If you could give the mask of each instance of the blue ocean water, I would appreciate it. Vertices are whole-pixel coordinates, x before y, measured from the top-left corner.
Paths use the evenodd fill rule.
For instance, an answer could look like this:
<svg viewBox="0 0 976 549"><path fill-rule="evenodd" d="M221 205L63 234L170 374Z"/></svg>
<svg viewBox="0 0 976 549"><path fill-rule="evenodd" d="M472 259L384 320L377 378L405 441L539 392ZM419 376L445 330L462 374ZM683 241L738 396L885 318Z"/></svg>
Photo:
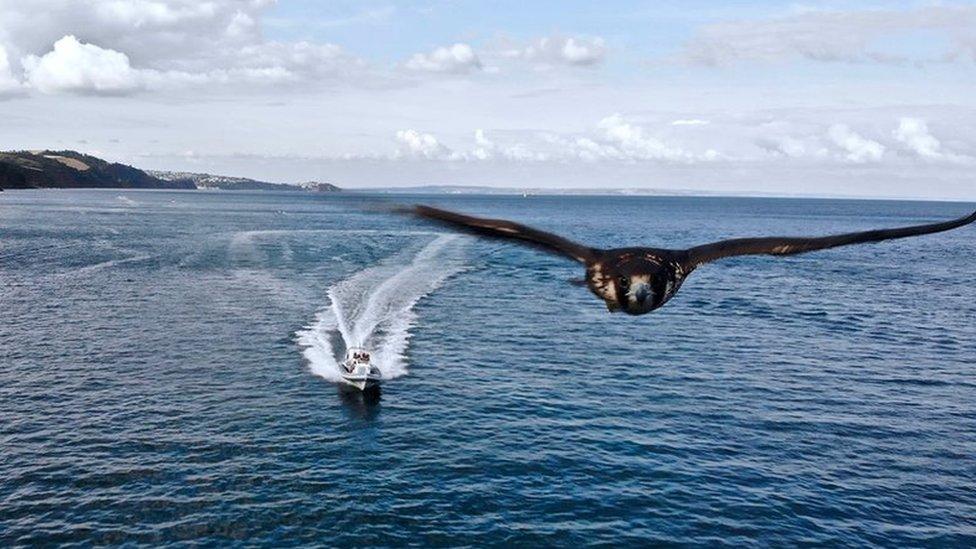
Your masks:
<svg viewBox="0 0 976 549"><path fill-rule="evenodd" d="M382 203L420 201L477 214L517 219L596 245L685 246L731 236L829 233L934 221L968 213L973 205L947 203L708 198L616 197L390 196L127 191L25 191L0 193L0 544L223 543L355 545L796 544L974 546L976 535L976 228L788 258L740 257L702 267L665 308L643 317L612 315L584 289L566 283L582 271L571 262L505 243L448 235L442 229L385 212ZM336 384L335 356L351 341L374 348L387 377L380 394L365 396Z"/></svg>

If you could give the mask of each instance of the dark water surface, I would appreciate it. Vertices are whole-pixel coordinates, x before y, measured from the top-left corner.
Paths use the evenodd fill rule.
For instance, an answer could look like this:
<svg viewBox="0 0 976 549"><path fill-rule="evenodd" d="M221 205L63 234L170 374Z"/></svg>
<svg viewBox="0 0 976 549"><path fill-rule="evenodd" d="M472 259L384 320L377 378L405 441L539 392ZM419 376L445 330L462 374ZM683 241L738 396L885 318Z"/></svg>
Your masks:
<svg viewBox="0 0 976 549"><path fill-rule="evenodd" d="M680 543L974 546L976 538L976 229L786 258L738 258L701 268L666 308L642 318L611 315L584 289L566 284L582 270L569 262L508 244L437 235L438 228L371 209L372 197L303 194L99 191L25 191L0 193L0 545L76 542L321 544L326 545ZM828 233L925 222L966 214L972 205L944 203L705 198L481 197L407 197L479 214L514 218L603 246L634 244L684 246L729 236ZM377 397L345 392L335 382L335 355L354 340L376 349L388 378Z"/></svg>

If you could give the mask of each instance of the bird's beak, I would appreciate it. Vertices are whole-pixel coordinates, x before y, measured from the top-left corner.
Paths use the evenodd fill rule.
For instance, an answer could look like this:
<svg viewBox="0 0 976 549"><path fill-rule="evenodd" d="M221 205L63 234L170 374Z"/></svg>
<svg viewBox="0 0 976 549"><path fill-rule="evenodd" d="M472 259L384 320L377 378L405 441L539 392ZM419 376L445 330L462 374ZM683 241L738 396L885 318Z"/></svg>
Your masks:
<svg viewBox="0 0 976 549"><path fill-rule="evenodd" d="M648 283L640 283L632 286L630 293L632 297L637 303L642 305L649 297L651 294L651 289Z"/></svg>

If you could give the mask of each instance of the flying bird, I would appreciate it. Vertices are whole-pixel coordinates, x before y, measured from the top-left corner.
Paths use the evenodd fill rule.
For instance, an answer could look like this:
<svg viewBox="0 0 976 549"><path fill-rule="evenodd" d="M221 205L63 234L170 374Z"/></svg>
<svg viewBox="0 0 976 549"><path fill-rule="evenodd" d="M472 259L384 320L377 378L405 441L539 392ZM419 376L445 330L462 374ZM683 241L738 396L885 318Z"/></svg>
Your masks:
<svg viewBox="0 0 976 549"><path fill-rule="evenodd" d="M644 247L604 249L589 247L559 236L507 220L479 218L423 205L418 205L407 210L418 216L482 236L515 240L576 260L586 266L585 282L591 292L604 301L609 311L623 311L632 315L645 314L661 307L675 295L686 278L701 265L724 258L745 255L792 255L842 246L915 236L950 230L976 221L976 211L968 216L944 222L899 228L875 230L820 237L769 237L729 239L684 249L671 249Z"/></svg>

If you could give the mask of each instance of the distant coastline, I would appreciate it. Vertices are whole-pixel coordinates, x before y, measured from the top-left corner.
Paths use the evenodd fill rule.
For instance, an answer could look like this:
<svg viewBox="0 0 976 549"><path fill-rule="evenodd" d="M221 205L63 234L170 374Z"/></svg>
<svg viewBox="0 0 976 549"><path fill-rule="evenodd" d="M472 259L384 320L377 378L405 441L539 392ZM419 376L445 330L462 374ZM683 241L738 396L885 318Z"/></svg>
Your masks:
<svg viewBox="0 0 976 549"><path fill-rule="evenodd" d="M0 152L0 190L15 189L70 188L140 189L225 190L262 190L308 192L337 192L343 190L332 184L312 181L294 184L264 182L247 178L186 172L146 171L120 163L111 163L99 158L74 151L33 150Z"/></svg>
<svg viewBox="0 0 976 549"><path fill-rule="evenodd" d="M195 172L144 170L123 164L111 163L93 156L73 151L34 150L0 152L0 191L19 189L132 189L258 191L315 192L340 192L362 194L419 195L483 195L532 197L537 196L581 196L749 198L924 201L973 203L966 199L901 196L875 196L807 193L776 193L757 191L715 191L695 189L635 188L575 188L507 187L452 185L421 185L398 187L365 187L341 188L333 184L313 181L298 183L274 183L242 177Z"/></svg>
<svg viewBox="0 0 976 549"><path fill-rule="evenodd" d="M944 198L900 196L876 196L804 193L775 193L756 191L715 191L691 189L631 188L609 188L605 189L587 188L530 188L450 185L422 185L420 186L360 188L350 188L345 190L352 193L420 195L427 194L519 196L528 198L535 196L598 196L639 197L686 197L715 198L770 198L793 199L855 200L914 201L931 202L952 202L971 203L975 201L956 198Z"/></svg>

